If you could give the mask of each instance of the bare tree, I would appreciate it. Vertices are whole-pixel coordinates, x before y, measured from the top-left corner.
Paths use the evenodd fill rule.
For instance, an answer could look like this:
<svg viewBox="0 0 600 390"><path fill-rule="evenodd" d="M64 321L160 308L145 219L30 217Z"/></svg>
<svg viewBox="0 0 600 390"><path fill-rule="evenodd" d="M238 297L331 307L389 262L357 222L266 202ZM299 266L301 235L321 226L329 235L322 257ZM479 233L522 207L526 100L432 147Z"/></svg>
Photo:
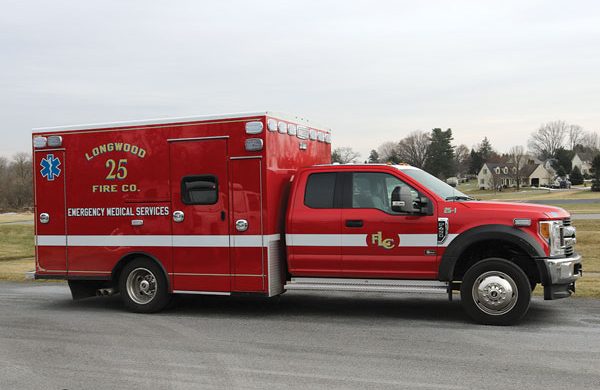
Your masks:
<svg viewBox="0 0 600 390"><path fill-rule="evenodd" d="M541 126L536 132L532 133L528 145L531 151L539 158L544 159L554 157L556 150L563 146L565 137L568 133L569 127L566 122L559 120L560 121L549 122Z"/></svg>
<svg viewBox="0 0 600 390"><path fill-rule="evenodd" d="M576 146L582 143L585 133L585 132L581 126L577 125L569 125L568 130L568 140L569 142L570 150L574 150Z"/></svg>
<svg viewBox="0 0 600 390"><path fill-rule="evenodd" d="M501 173L497 173L495 169L490 169L490 177L488 181L488 183L489 187L493 188L493 189L495 193L502 187L503 183L501 175Z"/></svg>
<svg viewBox="0 0 600 390"><path fill-rule="evenodd" d="M7 159L4 157L0 157L0 209L6 208L7 202L7 194L10 186L9 182L8 169L9 164Z"/></svg>
<svg viewBox="0 0 600 390"><path fill-rule="evenodd" d="M518 145L511 148L509 152L509 160L512 165L512 171L511 173L514 178L516 182L516 187L519 192L521 184L521 179L523 168L526 162L525 150L523 146Z"/></svg>
<svg viewBox="0 0 600 390"><path fill-rule="evenodd" d="M398 145L394 142L389 141L383 143L377 148L377 152L379 156L379 161L386 163L389 162L394 163L398 163Z"/></svg>
<svg viewBox="0 0 600 390"><path fill-rule="evenodd" d="M31 206L33 197L32 190L32 163L30 155L27 153L18 153L14 155L8 167L8 174L7 187L5 195L6 202L5 207L19 209Z"/></svg>
<svg viewBox="0 0 600 390"><path fill-rule="evenodd" d="M355 163L360 155L361 154L348 147L340 147L335 149L332 153L332 162L335 162L343 164L350 163Z"/></svg>
<svg viewBox="0 0 600 390"><path fill-rule="evenodd" d="M456 147L454 152L455 156L457 171L459 176L461 176L468 172L470 163L470 150L466 145L462 144Z"/></svg>
<svg viewBox="0 0 600 390"><path fill-rule="evenodd" d="M592 150L596 151L600 150L600 138L598 133L594 131L590 131L583 134L581 143L580 144Z"/></svg>
<svg viewBox="0 0 600 390"><path fill-rule="evenodd" d="M429 133L421 131L415 131L410 133L407 137L403 138L398 145L398 156L399 160L419 168L423 168L427 157L427 151L431 141Z"/></svg>

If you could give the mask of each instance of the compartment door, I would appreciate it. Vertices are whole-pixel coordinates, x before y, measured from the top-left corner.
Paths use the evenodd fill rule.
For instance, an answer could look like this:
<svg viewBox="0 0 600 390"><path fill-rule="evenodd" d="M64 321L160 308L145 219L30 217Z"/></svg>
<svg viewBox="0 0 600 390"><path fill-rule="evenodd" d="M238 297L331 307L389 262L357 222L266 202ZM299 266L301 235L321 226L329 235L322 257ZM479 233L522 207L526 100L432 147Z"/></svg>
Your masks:
<svg viewBox="0 0 600 390"><path fill-rule="evenodd" d="M36 272L43 274L52 274L63 275L67 273L68 265L67 261L65 205L65 181L66 169L64 148L53 150L35 150L34 155L35 209L36 257Z"/></svg>
<svg viewBox="0 0 600 390"><path fill-rule="evenodd" d="M231 239L232 275L232 291L247 292L257 292L265 290L265 250L269 243L264 241L263 231L261 159L255 158L233 158L230 162L232 193L232 213L231 217L232 233Z"/></svg>
<svg viewBox="0 0 600 390"><path fill-rule="evenodd" d="M229 207L229 180L227 166L227 138L213 138L170 142L170 180L172 208L173 284L175 291L196 291L227 292L231 291L231 281L229 223L228 213Z"/></svg>

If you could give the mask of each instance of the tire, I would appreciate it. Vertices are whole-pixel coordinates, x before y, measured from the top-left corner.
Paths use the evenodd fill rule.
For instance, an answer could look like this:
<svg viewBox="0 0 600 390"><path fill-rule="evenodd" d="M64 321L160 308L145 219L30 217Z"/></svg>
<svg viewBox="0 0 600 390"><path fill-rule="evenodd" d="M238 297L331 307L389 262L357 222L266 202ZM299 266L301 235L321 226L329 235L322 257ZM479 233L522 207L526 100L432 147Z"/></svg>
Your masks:
<svg viewBox="0 0 600 390"><path fill-rule="evenodd" d="M171 297L168 291L168 286L166 277L162 269L154 262L148 259L142 258L136 258L125 266L120 275L119 282L119 288L122 300L125 306L131 311L139 313L152 313L160 311L168 305Z"/></svg>
<svg viewBox="0 0 600 390"><path fill-rule="evenodd" d="M468 269L463 278L461 286L461 304L469 316L478 323L490 325L512 325L518 323L528 311L531 298L531 287L529 279L522 269L510 261L499 258L488 258L477 263Z"/></svg>

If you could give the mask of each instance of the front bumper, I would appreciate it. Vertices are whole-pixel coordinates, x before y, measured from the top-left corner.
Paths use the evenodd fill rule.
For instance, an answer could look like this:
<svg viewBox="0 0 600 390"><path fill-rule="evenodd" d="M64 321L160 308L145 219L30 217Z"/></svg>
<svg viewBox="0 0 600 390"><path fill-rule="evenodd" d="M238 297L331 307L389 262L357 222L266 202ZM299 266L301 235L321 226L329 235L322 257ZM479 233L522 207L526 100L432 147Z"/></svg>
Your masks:
<svg viewBox="0 0 600 390"><path fill-rule="evenodd" d="M568 297L575 291L575 283L582 275L582 256L576 253L571 256L566 258L550 258L538 259L538 266L542 274L542 283L544 286L544 300L550 300Z"/></svg>

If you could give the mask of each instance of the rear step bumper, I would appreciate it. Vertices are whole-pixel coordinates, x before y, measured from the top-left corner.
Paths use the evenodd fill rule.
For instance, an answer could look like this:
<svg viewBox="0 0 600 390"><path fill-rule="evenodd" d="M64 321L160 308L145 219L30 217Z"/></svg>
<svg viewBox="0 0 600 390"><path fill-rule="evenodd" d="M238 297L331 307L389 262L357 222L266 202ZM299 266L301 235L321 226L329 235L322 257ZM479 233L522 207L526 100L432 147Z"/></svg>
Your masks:
<svg viewBox="0 0 600 390"><path fill-rule="evenodd" d="M437 281L409 280L371 279L330 278L293 278L283 287L287 290L303 290L326 291L376 292L391 293L420 293L447 294L449 283Z"/></svg>

